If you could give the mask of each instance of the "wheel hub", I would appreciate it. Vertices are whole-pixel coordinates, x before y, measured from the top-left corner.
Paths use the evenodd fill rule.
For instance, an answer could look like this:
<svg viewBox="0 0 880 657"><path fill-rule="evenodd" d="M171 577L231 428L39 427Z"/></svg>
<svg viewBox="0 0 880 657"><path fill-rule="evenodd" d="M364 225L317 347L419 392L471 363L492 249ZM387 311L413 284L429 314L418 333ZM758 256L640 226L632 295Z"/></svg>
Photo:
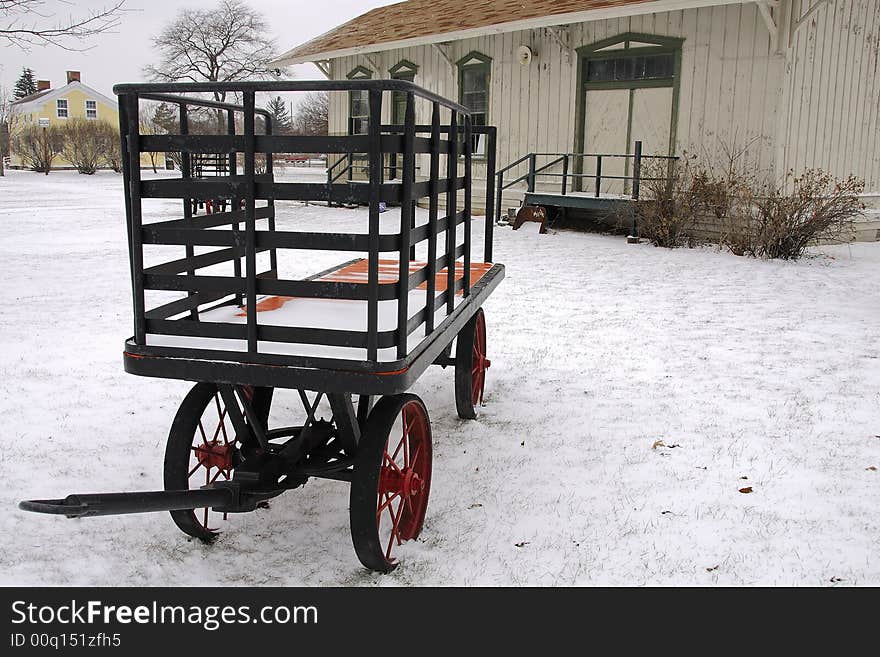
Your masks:
<svg viewBox="0 0 880 657"><path fill-rule="evenodd" d="M233 445L213 441L209 443L204 443L195 449L195 452L200 464L206 468L211 468L215 467L225 471L232 469L233 465L232 461Z"/></svg>
<svg viewBox="0 0 880 657"><path fill-rule="evenodd" d="M402 471L398 471L390 467L386 467L382 469L380 477L380 492L384 494L398 494L404 497L411 497L420 493L424 490L425 483L421 476L411 468L407 468Z"/></svg>

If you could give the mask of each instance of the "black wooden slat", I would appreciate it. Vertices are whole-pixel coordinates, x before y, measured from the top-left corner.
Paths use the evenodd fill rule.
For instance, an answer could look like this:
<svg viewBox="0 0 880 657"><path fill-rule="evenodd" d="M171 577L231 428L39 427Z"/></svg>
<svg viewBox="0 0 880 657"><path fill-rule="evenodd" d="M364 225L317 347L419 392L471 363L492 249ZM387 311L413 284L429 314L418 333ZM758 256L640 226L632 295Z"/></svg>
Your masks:
<svg viewBox="0 0 880 657"><path fill-rule="evenodd" d="M404 147L401 207L398 294L397 307L398 311L397 324L397 358L404 359L408 352L407 334L409 290L409 268L411 231L415 216L415 206L413 202L413 184L415 176L414 129L414 96L410 93L406 95Z"/></svg>
<svg viewBox="0 0 880 657"><path fill-rule="evenodd" d="M448 269L447 278L447 315L452 313L454 306L454 296L452 291L454 287L455 244L457 221L457 196L456 191L458 187L454 183L458 178L457 174L458 166L458 129L456 112L452 112L450 127L450 152L447 158L447 180L453 184L448 185L447 198L447 215L450 219L446 232L446 255L445 264Z"/></svg>
<svg viewBox="0 0 880 657"><path fill-rule="evenodd" d="M463 296L468 297L470 293L471 249L472 228L471 223L472 215L472 131L471 116L465 116L464 145L464 177L465 181L464 188L464 207L462 220L464 224Z"/></svg>
<svg viewBox="0 0 880 657"><path fill-rule="evenodd" d="M244 157L244 176L246 180L242 196L245 203L245 299L248 307L255 308L257 303L256 299L257 295L255 235L256 230L255 207L255 92L246 92L243 99L244 111L244 134L245 138ZM257 327L257 312L250 312L247 316L247 338L249 354L256 354L258 350Z"/></svg>
<svg viewBox="0 0 880 657"><path fill-rule="evenodd" d="M127 104L125 113L128 154L128 171L130 180L129 217L132 238L130 252L133 277L133 296L135 333L134 337L136 344L145 345L144 317L145 309L143 264L142 219L142 206L139 140L139 100L135 94L124 98Z"/></svg>
<svg viewBox="0 0 880 657"><path fill-rule="evenodd" d="M244 210L236 210L210 214L194 216L191 220L179 219L144 224L144 230L185 227L202 229L218 227L233 224L244 220ZM261 207L256 209L255 219L267 219L275 212L273 207Z"/></svg>
<svg viewBox="0 0 880 657"><path fill-rule="evenodd" d="M382 92L376 88L369 91L369 183L367 187L369 207L369 235L367 331L368 335L367 360L378 361L378 345L377 340L378 324L379 278L379 233L380 227L379 204L382 199L382 171L383 159L381 151L381 135L380 128L382 104Z"/></svg>
<svg viewBox="0 0 880 657"><path fill-rule="evenodd" d="M436 292L436 274L437 236L448 224L448 218L444 218L446 224L442 230L438 224L439 205L438 190L440 142L440 106L437 102L432 105L431 150L428 190L429 195L428 246L427 299L433 299ZM430 334L434 328L434 305L428 302L426 316L426 332Z"/></svg>
<svg viewBox="0 0 880 657"><path fill-rule="evenodd" d="M228 248L168 262L144 269L146 274L177 274L185 272L190 272L194 273L195 270L231 261L239 257L239 251L235 248ZM268 251L268 247L261 248L258 246L257 253Z"/></svg>

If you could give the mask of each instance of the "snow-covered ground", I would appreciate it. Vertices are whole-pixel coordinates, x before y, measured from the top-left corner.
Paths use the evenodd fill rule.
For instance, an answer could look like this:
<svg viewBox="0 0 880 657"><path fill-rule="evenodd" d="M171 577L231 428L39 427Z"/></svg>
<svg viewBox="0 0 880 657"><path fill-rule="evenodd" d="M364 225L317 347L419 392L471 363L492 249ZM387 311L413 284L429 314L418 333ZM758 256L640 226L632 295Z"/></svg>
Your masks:
<svg viewBox="0 0 880 657"><path fill-rule="evenodd" d="M18 500L86 492L161 488L164 440L187 383L126 376L121 367L122 342L130 333L130 293L120 177L105 172L89 178L70 173L11 173L0 181L0 342L0 417L4 418L4 447L0 454L0 584L117 585L273 585L880 584L880 470L880 411L880 243L825 248L799 263L762 262L705 249L668 251L605 236L570 232L544 236L498 229L495 259L507 265L507 278L486 305L491 362L485 410L476 422L459 422L454 411L452 371L433 367L414 387L431 412L435 443L434 480L422 540L405 548L402 567L387 577L363 571L348 536L347 485L318 480L273 501L270 508L238 517L213 547L187 540L163 514L71 521L19 512ZM342 230L364 220L364 211L294 206L279 221L290 228ZM286 272L307 273L339 258L319 253L321 261L292 261ZM280 423L293 414L298 402L288 393L272 413ZM152 211L178 206L159 201Z"/></svg>

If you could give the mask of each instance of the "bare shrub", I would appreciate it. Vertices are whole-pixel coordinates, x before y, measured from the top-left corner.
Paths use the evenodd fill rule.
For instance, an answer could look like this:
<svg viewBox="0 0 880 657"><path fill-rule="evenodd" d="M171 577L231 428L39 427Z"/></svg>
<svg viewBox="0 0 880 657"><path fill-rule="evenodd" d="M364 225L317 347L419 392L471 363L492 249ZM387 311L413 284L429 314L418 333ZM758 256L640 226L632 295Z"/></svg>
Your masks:
<svg viewBox="0 0 880 657"><path fill-rule="evenodd" d="M31 125L16 131L12 140L12 150L19 155L22 160L30 169L48 175L52 169L53 162L62 152L64 148L64 131L58 126L39 127L41 126Z"/></svg>
<svg viewBox="0 0 880 657"><path fill-rule="evenodd" d="M629 212L634 212L641 237L647 239L656 246L671 248L694 245L696 241L696 222L703 204L702 192L706 176L704 172L695 168L693 158L686 155L676 162L664 160L645 160L642 164L641 174L640 201L630 208ZM623 228L631 220L630 216L620 218Z"/></svg>
<svg viewBox="0 0 880 657"><path fill-rule="evenodd" d="M800 258L809 246L822 241L837 242L850 241L853 233L853 221L865 208L859 197L864 191L865 181L852 176L840 181L822 170L811 169L798 176L790 174L780 183L770 182L752 189L750 206L747 211L738 213L731 223L726 237L727 243L733 252L758 257L789 260Z"/></svg>
<svg viewBox="0 0 880 657"><path fill-rule="evenodd" d="M123 155L120 137L118 133L114 131L114 138L108 145L107 150L104 155L104 164L117 174L122 172L123 160Z"/></svg>
<svg viewBox="0 0 880 657"><path fill-rule="evenodd" d="M637 204L636 212L641 234L657 246L674 247L695 244L699 221L709 219L719 230L718 243L736 254L763 258L796 259L803 255L807 247L820 241L842 242L851 239L853 232L853 219L865 209L859 198L865 187L864 181L854 177L838 180L822 170L808 170L799 176L790 174L779 182L770 172L759 169L749 157L748 147L737 149L721 143L714 159L709 157L697 164L695 158L685 156L668 172L663 161L650 161L642 170L642 201Z"/></svg>
<svg viewBox="0 0 880 657"><path fill-rule="evenodd" d="M80 174L93 175L100 166L104 165L115 159L112 155L113 151L118 149L119 138L118 133L111 124L105 121L98 121L83 119L70 119L63 128L65 142L63 150L65 159L73 165Z"/></svg>

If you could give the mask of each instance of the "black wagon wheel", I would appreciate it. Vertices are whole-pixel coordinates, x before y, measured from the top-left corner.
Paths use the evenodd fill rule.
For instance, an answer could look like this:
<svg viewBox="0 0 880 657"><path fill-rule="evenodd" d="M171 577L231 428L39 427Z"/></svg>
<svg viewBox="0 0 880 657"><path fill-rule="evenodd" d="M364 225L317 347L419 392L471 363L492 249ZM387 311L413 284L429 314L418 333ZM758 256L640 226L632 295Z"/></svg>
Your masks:
<svg viewBox="0 0 880 657"><path fill-rule="evenodd" d="M419 536L424 522L430 490L432 467L432 436L427 410L419 397L410 394L382 397L370 414L359 444L350 494L350 523L354 548L361 563L371 570L387 573L396 568L395 548Z"/></svg>
<svg viewBox="0 0 880 657"><path fill-rule="evenodd" d="M482 404L485 387L486 371L492 363L486 357L486 324L483 309L479 310L460 331L456 341L455 372L455 392L457 412L461 419L476 419L476 407Z"/></svg>
<svg viewBox="0 0 880 657"><path fill-rule="evenodd" d="M196 489L215 482L232 479L234 469L241 459L242 437L237 435L230 419L223 399L216 385L209 383L199 383L194 386L181 403L172 425L166 447L164 466L164 485L166 490L179 490ZM170 515L177 526L185 533L206 542L214 540L228 515L205 509L171 511ZM268 417L273 389L244 387L244 393L264 422Z"/></svg>

